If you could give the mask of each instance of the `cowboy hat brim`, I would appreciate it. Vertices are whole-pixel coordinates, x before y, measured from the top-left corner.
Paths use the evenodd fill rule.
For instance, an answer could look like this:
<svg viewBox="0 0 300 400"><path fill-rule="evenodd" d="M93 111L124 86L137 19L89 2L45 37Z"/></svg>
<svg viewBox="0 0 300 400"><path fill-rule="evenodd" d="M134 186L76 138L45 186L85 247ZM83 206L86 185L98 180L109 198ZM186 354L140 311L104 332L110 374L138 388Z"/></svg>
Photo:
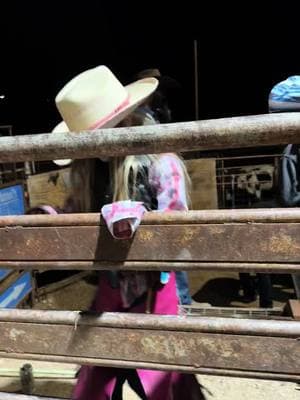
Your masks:
<svg viewBox="0 0 300 400"><path fill-rule="evenodd" d="M65 122L63 121L60 122L60 123L56 125L54 129L52 130L52 134L56 134L58 135L62 133L66 133L70 131L69 130ZM52 160L54 164L55 164L61 167L68 166L72 161L72 159L60 159L56 160Z"/></svg>
<svg viewBox="0 0 300 400"><path fill-rule="evenodd" d="M94 129L99 129L112 128L119 124L121 121L129 115L140 105L155 91L158 86L159 82L156 78L145 78L128 85L125 88L128 94L128 102L126 106L117 112L110 118L100 125L95 127ZM66 124L63 120L53 129L52 133L56 133L56 134L68 132L70 131ZM59 160L53 160L54 163L59 166L65 166L69 165L72 161L72 159L63 159ZM89 129L87 126L87 130Z"/></svg>
<svg viewBox="0 0 300 400"><path fill-rule="evenodd" d="M129 115L140 105L158 88L159 82L156 78L146 78L137 81L133 83L126 86L125 87L129 97L128 98L129 102L121 111L116 114L110 119L103 124L102 124L96 128L110 128L114 127L120 123L124 118Z"/></svg>

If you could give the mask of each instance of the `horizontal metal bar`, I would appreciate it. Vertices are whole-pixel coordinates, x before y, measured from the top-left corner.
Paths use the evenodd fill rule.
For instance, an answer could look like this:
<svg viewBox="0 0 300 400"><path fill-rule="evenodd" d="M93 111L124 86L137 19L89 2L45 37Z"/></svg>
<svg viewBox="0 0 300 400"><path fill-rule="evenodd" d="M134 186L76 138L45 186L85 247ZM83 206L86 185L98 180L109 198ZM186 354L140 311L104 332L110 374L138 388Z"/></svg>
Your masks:
<svg viewBox="0 0 300 400"><path fill-rule="evenodd" d="M0 332L0 356L53 361L70 362L79 364L102 365L129 368L163 369L199 373L203 370L214 372L222 370L234 370L242 374L246 372L292 376L300 376L300 357L299 334L299 323L292 321L287 322L279 321L245 320L218 318L200 318L178 317L136 314L104 314L100 316L79 318L77 313L64 312L69 315L68 320L61 314L49 319L49 312L44 312L45 318L27 318L22 322L13 318L10 322L1 311ZM36 315L41 316L42 311L36 311ZM14 317L14 313L9 314Z"/></svg>
<svg viewBox="0 0 300 400"><path fill-rule="evenodd" d="M184 305L180 305L180 313L186 315L190 317L204 317L202 316L211 317L237 318L256 319L266 319L270 320L273 319L290 321L295 319L290 315L282 315L283 313L282 307L270 308L227 307L225 306L223 307L207 306L200 304Z"/></svg>
<svg viewBox="0 0 300 400"><path fill-rule="evenodd" d="M49 261L75 262L80 261L116 263L131 262L170 262L170 266L175 262L235 263L300 264L300 223L252 223L194 224L162 225L141 225L131 240L115 240L104 226L75 226L25 227L19 226L0 228L0 263L10 261L16 262Z"/></svg>
<svg viewBox="0 0 300 400"><path fill-rule="evenodd" d="M1 261L1 268L21 270L31 270L46 271L51 269L58 270L122 270L127 271L131 270L136 271L164 271L168 270L179 271L222 271L258 273L291 274L300 273L300 264L266 263L210 262L200 262L152 261L126 261L122 262L74 261Z"/></svg>
<svg viewBox="0 0 300 400"><path fill-rule="evenodd" d="M0 162L40 160L47 160L63 158L91 158L105 156L122 156L130 154L147 154L154 153L220 149L277 145L300 142L300 122L299 113L272 114L227 118L199 121L125 128L118 128L92 131L91 132L29 135L0 138Z"/></svg>
<svg viewBox="0 0 300 400"><path fill-rule="evenodd" d="M238 182L230 182L230 180L226 181L228 182L217 182L217 186L230 186L232 187L233 185L239 187L237 188L241 190L245 190L248 188L244 187L240 187ZM259 184L268 184L273 183L270 181L260 181ZM219 179L223 178L220 176L215 177L218 179Z"/></svg>
<svg viewBox="0 0 300 400"><path fill-rule="evenodd" d="M142 225L164 225L193 224L214 224L218 223L222 224L229 223L273 223L296 222L300 222L300 208L279 208L257 209L230 209L222 210L197 210L185 212L176 211L166 213L156 212L152 212L146 213L142 221ZM0 217L0 227L20 226L25 227L69 226L95 226L104 225L104 221L100 219L100 214L96 213L85 213L80 214L41 215L4 216Z"/></svg>
<svg viewBox="0 0 300 400"><path fill-rule="evenodd" d="M81 314L74 311L56 311L8 309L0 309L0 322L9 322L33 324L62 325L69 325L74 328L80 326L88 326L114 328L141 329L148 329L162 331L162 330L220 334L224 333L236 335L269 336L275 337L296 338L300 337L300 321L289 321L253 319L244 319L213 317L162 316L149 314L119 313L85 313Z"/></svg>
<svg viewBox="0 0 300 400"><path fill-rule="evenodd" d="M300 259L300 208L293 209L229 210L217 210L163 213L149 213L131 241L115 241L104 226L99 224L100 214L73 214L53 216L36 215L0 218L0 264L2 268L27 269L74 269L173 270L213 270L249 271L258 272L295 273L299 271Z"/></svg>
<svg viewBox="0 0 300 400"><path fill-rule="evenodd" d="M176 365L140 362L137 363L129 361L104 359L94 361L93 359L80 357L72 357L44 355L38 355L30 353L6 353L0 351L0 357L2 358L32 360L60 363L72 363L84 365L94 365L96 361L98 365L105 367L122 368L137 369L135 368L156 370L179 371L186 373L194 373L202 375L208 375L230 377L236 377L252 379L274 380L277 381L294 382L299 383L300 375L294 374L288 374L272 373L257 371L251 371L222 368L207 368L199 366ZM44 400L59 400L60 399L46 399ZM39 400L43 400L45 398L41 398Z"/></svg>
<svg viewBox="0 0 300 400"><path fill-rule="evenodd" d="M275 158L282 157L282 154L278 153L279 154L276 153L272 154L256 154L252 155L236 156L220 157L216 157L216 161L220 161L235 160L251 159L262 158ZM227 167L224 167L224 169L227 169ZM229 168L231 168L230 166Z"/></svg>

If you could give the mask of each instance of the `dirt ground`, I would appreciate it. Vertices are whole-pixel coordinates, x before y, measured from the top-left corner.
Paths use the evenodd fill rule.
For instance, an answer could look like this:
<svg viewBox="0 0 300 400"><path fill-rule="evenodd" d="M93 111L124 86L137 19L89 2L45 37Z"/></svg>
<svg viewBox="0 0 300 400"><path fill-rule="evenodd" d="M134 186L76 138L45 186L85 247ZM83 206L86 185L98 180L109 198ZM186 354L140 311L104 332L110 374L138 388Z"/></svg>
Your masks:
<svg viewBox="0 0 300 400"><path fill-rule="evenodd" d="M207 400L275 400L300 400L300 393L299 386L294 383L210 376L197 375L198 380L204 387ZM217 273L190 273L190 287L195 301L209 303L214 306L222 306L226 305L250 307L257 306L257 302L245 305L239 300L239 288L238 275L233 273L222 273L222 277ZM78 366L70 364L59 364L30 361L33 366L35 377L35 390L34 394L44 396L70 398L72 389L76 381L74 377ZM94 296L96 288L94 276L92 279L83 279L69 286L48 295L38 301L34 308L57 310L61 309L80 310L88 308ZM0 391L15 392L20 392L20 381L18 375L19 368L27 361L0 359ZM280 279L273 277L273 283L275 302L275 307L282 307L286 300L293 296L293 290L289 279ZM135 400L139 398L126 386L124 390L126 400ZM52 373L49 378L49 369Z"/></svg>

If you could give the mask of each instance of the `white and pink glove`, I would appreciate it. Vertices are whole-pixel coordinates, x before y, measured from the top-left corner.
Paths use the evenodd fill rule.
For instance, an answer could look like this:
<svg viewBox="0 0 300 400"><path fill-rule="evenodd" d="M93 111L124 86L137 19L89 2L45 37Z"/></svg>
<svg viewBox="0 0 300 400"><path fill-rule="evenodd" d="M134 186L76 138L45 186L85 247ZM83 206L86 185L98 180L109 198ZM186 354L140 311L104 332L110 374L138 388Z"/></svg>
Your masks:
<svg viewBox="0 0 300 400"><path fill-rule="evenodd" d="M121 201L106 205L102 207L101 212L102 215L112 236L117 239L128 239L132 238L141 221L146 209L142 202L139 202L128 200L124 201Z"/></svg>

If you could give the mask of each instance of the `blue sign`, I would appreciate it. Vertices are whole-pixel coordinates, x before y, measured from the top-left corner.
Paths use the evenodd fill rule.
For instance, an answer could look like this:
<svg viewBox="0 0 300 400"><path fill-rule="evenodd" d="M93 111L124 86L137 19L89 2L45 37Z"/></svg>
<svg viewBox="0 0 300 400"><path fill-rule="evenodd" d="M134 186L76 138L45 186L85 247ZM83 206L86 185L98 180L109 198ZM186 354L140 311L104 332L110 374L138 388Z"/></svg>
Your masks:
<svg viewBox="0 0 300 400"><path fill-rule="evenodd" d="M7 187L0 188L0 216L13 215L23 215L25 212L24 196L24 192L22 184L18 184ZM9 275L11 271L6 269L0 269L0 281L4 279Z"/></svg>
<svg viewBox="0 0 300 400"><path fill-rule="evenodd" d="M8 187L0 188L0 215L4 216L7 215L23 215L25 212L24 195L23 186L20 184L10 186Z"/></svg>
<svg viewBox="0 0 300 400"><path fill-rule="evenodd" d="M0 281L1 281L7 277L11 272L11 270L7 269L0 269Z"/></svg>
<svg viewBox="0 0 300 400"><path fill-rule="evenodd" d="M9 288L0 295L0 308L14 308L32 291L31 272L26 272L19 277Z"/></svg>

